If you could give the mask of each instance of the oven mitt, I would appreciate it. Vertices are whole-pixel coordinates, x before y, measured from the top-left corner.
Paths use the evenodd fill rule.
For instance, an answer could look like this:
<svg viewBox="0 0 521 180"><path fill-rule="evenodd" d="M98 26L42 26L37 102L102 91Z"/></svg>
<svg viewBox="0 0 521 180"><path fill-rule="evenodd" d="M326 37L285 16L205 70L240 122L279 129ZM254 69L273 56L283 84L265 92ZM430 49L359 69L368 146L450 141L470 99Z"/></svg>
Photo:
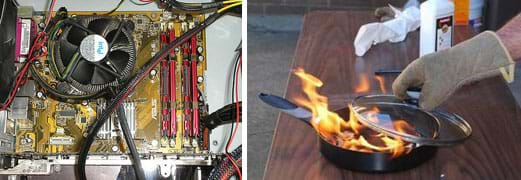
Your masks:
<svg viewBox="0 0 521 180"><path fill-rule="evenodd" d="M443 102L455 91L464 84L486 78L500 73L499 68L507 66L514 63L507 50L494 32L490 31L485 31L470 39L457 45L452 48L429 54L423 56L409 64L393 83L392 88L396 97L403 99L408 98L406 90L411 87L422 87L419 102L420 107L426 110L432 110Z"/></svg>

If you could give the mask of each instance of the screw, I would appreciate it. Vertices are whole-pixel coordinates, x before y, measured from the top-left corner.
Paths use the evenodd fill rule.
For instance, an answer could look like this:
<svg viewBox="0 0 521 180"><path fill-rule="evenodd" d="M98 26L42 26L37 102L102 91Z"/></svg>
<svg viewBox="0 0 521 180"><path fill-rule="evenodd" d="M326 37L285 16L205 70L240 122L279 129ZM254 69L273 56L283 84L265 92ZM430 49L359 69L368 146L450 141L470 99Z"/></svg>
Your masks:
<svg viewBox="0 0 521 180"><path fill-rule="evenodd" d="M54 172L58 173L61 172L62 168L61 169L61 165L55 165L54 168Z"/></svg>
<svg viewBox="0 0 521 180"><path fill-rule="evenodd" d="M214 140L212 143L212 145L217 146L218 145L218 141Z"/></svg>
<svg viewBox="0 0 521 180"><path fill-rule="evenodd" d="M42 29L45 28L45 23L42 22L37 25Z"/></svg>

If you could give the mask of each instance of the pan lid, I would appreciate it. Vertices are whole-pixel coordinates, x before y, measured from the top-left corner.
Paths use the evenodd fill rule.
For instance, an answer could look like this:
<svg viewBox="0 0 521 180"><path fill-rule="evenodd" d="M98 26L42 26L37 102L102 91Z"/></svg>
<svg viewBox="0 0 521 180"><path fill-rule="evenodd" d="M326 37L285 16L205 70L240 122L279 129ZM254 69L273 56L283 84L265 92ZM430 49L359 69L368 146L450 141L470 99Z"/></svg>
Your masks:
<svg viewBox="0 0 521 180"><path fill-rule="evenodd" d="M438 146L458 144L470 136L472 131L470 125L462 118L456 114L440 111L434 111L428 112L421 109L414 105L409 104L402 100L397 99L394 95L369 95L355 98L351 105L355 116L361 123L376 131L383 133L389 136L402 139L408 142L414 143L418 145L433 145Z"/></svg>

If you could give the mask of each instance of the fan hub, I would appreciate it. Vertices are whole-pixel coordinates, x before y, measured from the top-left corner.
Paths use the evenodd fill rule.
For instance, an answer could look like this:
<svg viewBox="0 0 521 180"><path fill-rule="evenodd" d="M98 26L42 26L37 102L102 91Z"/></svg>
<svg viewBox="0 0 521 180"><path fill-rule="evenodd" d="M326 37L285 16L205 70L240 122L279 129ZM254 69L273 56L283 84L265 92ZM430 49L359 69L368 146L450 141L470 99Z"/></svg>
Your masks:
<svg viewBox="0 0 521 180"><path fill-rule="evenodd" d="M80 52L82 57L88 61L93 62L98 62L105 58L108 53L109 49L108 43L106 39L102 36L95 34L91 35L89 35L82 40L80 46Z"/></svg>

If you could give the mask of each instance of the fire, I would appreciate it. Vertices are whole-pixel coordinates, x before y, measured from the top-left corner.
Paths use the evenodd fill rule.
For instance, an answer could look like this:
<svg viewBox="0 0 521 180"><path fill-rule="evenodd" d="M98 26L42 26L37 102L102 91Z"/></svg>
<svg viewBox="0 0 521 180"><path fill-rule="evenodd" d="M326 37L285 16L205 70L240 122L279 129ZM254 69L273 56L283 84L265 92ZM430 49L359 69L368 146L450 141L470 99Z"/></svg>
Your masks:
<svg viewBox="0 0 521 180"><path fill-rule="evenodd" d="M299 68L294 70L294 74L302 80L302 89L308 98L294 98L296 103L312 111L312 119L311 123L315 130L327 141L345 149L363 152L379 152L390 153L392 158L397 157L405 153L408 153L411 149L408 143L398 138L390 137L372 130L359 122L352 110L350 110L349 119L345 120L338 114L328 109L328 98L318 93L318 88L323 87L323 82L319 79L310 74L306 73L303 69ZM415 132L413 127L403 120L394 120L391 127L400 132L413 133ZM368 114L365 114L369 121L376 122L380 120L377 115L381 111L375 107L365 112ZM369 91L369 82L366 76L362 76L359 87L355 88L355 92L359 90Z"/></svg>
<svg viewBox="0 0 521 180"><path fill-rule="evenodd" d="M355 87L354 92L359 93L364 93L369 91L370 87L368 78L366 74L360 74L359 79L359 84Z"/></svg>
<svg viewBox="0 0 521 180"><path fill-rule="evenodd" d="M382 78L384 77L379 76L375 76L375 79L378 81L380 89L383 94L386 94L385 83L384 79Z"/></svg>

